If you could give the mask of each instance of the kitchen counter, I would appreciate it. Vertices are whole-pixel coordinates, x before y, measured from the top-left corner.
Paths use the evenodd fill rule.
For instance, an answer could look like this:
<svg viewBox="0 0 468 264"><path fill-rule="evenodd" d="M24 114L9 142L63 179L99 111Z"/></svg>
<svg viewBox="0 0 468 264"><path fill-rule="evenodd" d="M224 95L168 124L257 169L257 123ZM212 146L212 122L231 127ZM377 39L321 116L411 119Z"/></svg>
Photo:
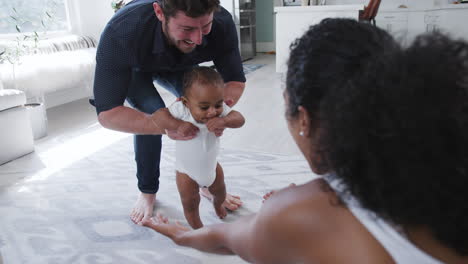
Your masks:
<svg viewBox="0 0 468 264"><path fill-rule="evenodd" d="M315 12L321 12L340 11L347 12L345 11L363 10L364 6L365 5L314 5L310 6L291 6L275 7L274 9L275 13L277 12L292 13L301 13L308 12L306 13Z"/></svg>
<svg viewBox="0 0 468 264"><path fill-rule="evenodd" d="M395 7L381 6L378 11L379 12L421 12L437 10L442 10L451 9L449 10L456 9L468 9L468 4L448 4L446 5L436 6L425 8L420 7L412 8L414 7L401 8Z"/></svg>
<svg viewBox="0 0 468 264"><path fill-rule="evenodd" d="M468 3L463 3L465 4L451 4L439 6L434 6L436 7L431 8L431 10L446 9L468 9Z"/></svg>

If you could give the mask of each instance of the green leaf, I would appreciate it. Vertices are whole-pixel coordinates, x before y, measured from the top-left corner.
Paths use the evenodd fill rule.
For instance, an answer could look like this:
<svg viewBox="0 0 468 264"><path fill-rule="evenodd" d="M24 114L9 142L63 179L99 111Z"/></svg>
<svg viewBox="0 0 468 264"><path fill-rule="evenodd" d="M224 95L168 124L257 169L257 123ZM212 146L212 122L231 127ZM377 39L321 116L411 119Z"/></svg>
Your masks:
<svg viewBox="0 0 468 264"><path fill-rule="evenodd" d="M41 23L43 27L46 27L44 22L45 21L41 20Z"/></svg>
<svg viewBox="0 0 468 264"><path fill-rule="evenodd" d="M14 26L16 27L17 32L21 33L21 29L19 25Z"/></svg>
<svg viewBox="0 0 468 264"><path fill-rule="evenodd" d="M16 17L12 16L9 17L16 21L18 21L18 19Z"/></svg>
<svg viewBox="0 0 468 264"><path fill-rule="evenodd" d="M45 11L47 12L45 12L48 17L51 18L53 17L48 13L50 12Z"/></svg>

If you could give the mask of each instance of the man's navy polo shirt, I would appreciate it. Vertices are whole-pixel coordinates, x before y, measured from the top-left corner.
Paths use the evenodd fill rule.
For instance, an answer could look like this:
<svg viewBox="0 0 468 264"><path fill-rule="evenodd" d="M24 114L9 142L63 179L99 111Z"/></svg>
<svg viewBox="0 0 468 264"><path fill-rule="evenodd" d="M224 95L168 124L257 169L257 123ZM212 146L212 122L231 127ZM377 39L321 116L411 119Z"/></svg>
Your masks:
<svg viewBox="0 0 468 264"><path fill-rule="evenodd" d="M223 7L214 14L211 32L203 37L203 41L192 53L184 54L174 47L167 44L166 38L162 30L162 24L156 17L153 7L154 0L134 0L116 13L106 26L101 36L97 51L94 90L95 102L98 113L123 105L131 86L133 90L139 85L131 85L131 82L147 82L152 84L152 76L158 72L167 72L182 71L200 63L208 61L213 61L218 71L222 76L225 82L233 81L246 82L238 47L238 40L235 26L231 16Z"/></svg>

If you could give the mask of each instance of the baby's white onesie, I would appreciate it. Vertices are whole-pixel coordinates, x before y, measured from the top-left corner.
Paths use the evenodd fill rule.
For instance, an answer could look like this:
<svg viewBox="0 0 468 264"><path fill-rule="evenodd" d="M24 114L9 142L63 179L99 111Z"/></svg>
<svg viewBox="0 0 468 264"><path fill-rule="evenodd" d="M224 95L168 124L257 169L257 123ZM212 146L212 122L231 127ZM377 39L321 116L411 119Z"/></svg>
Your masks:
<svg viewBox="0 0 468 264"><path fill-rule="evenodd" d="M176 140L176 170L187 175L199 184L200 187L209 187L214 181L216 177L216 172L217 156L219 152L220 144L219 137L216 137L214 133L209 132L205 124L197 123L191 114L189 109L184 105L182 101L177 101L167 108L172 116L178 119L192 123L200 129L196 137L190 140ZM224 117L232 110L223 102L223 113L219 116Z"/></svg>

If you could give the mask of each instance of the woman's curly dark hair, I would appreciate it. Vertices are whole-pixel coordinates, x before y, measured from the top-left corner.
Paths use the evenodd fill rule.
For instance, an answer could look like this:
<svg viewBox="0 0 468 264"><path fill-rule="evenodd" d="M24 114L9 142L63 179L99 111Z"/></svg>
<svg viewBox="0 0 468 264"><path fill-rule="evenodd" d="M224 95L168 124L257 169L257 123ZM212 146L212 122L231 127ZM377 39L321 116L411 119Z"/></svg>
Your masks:
<svg viewBox="0 0 468 264"><path fill-rule="evenodd" d="M318 145L323 162L322 166L333 173L334 177L344 183L345 189L339 195L350 194L358 199L365 208L394 223L407 227L421 227L429 229L435 238L461 255L468 256L468 157L468 44L462 41L455 41L440 33L419 36L409 48L402 48L385 32L369 25L346 19L327 19L312 27L291 46L286 85L288 100L287 118L296 118L299 105L307 109L322 131Z"/></svg>

